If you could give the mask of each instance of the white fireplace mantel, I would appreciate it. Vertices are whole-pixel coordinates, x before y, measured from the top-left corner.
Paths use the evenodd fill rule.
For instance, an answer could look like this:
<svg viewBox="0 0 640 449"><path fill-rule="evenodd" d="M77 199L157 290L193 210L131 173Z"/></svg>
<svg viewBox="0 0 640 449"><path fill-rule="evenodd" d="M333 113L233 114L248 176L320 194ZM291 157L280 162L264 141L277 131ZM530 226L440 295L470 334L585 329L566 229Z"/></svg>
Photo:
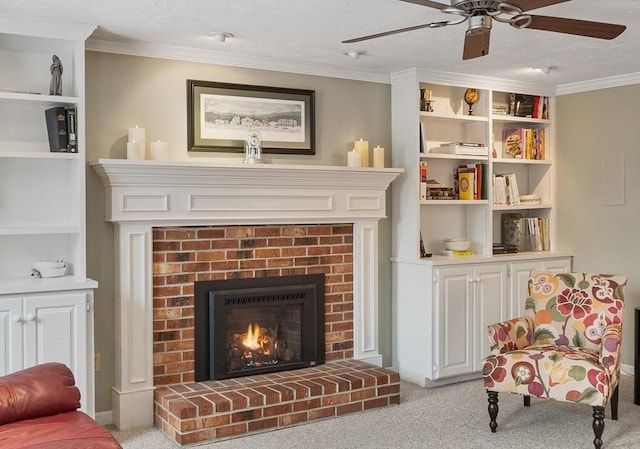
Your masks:
<svg viewBox="0 0 640 449"><path fill-rule="evenodd" d="M113 422L119 429L153 425L152 264L152 230L154 226L186 226L209 225L350 223L354 225L353 259L354 279L354 358L382 366L382 357L379 352L378 329L378 221L386 216L386 191L392 181L405 170L394 168L352 168L336 166L250 164L224 164L184 161L137 161L102 159L90 163L105 185L105 220L115 223L115 330L116 371L112 397Z"/></svg>

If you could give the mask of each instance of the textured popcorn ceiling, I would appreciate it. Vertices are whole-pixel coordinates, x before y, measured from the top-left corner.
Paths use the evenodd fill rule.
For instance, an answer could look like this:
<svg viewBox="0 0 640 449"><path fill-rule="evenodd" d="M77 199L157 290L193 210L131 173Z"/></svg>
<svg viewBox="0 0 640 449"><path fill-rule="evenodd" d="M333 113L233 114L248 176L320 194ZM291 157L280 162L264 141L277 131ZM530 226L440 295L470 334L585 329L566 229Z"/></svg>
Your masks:
<svg viewBox="0 0 640 449"><path fill-rule="evenodd" d="M150 44L184 48L186 52L210 52L212 60L246 66L295 70L297 64L304 73L311 73L316 65L319 74L330 74L332 70L344 77L381 79L389 73L415 67L442 72L495 77L554 86L578 83L640 72L640 0L575 0L532 11L537 14L622 24L628 29L615 40L609 41L534 30L517 30L506 24L494 22L489 56L466 61L461 60L466 24L436 29L424 29L353 44L340 44L345 39L433 21L449 20L453 17L434 9L396 0L1 0L0 14L13 14L98 25L91 40L139 43L136 48L151 48ZM213 31L224 31L236 35L223 44L215 42L206 34ZM536 66L556 66L550 75L534 73L530 68ZM345 50L361 50L367 53L357 60L343 55Z"/></svg>

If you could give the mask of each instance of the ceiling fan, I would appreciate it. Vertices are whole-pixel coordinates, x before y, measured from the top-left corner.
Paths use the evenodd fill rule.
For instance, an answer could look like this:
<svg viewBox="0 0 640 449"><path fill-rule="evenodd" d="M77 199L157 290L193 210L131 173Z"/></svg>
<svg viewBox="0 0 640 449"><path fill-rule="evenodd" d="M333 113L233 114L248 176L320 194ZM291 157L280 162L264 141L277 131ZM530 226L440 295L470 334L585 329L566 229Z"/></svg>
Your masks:
<svg viewBox="0 0 640 449"><path fill-rule="evenodd" d="M493 20L508 24L518 29L534 29L604 39L613 39L619 35L625 30L627 26L592 21L528 14L530 10L565 2L571 0L451 0L450 5L428 0L400 0L407 2L437 9L444 13L461 16L455 20L434 22L388 31L342 41L342 43L353 43L380 37L426 28L436 28L468 22L468 28L466 32L463 53L463 60L484 56L489 53L490 34Z"/></svg>

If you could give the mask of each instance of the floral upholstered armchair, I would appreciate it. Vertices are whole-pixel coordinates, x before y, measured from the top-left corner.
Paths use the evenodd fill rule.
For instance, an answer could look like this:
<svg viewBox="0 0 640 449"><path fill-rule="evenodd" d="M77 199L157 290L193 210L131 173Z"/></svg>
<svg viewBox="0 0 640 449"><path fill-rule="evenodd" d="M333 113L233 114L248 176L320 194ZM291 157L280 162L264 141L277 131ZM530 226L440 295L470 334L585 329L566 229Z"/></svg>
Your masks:
<svg viewBox="0 0 640 449"><path fill-rule="evenodd" d="M493 433L497 430L498 392L506 392L524 395L524 405L529 407L531 396L587 404L593 407L594 446L601 449L605 407L611 399L611 418L617 421L619 369L624 301L623 290L627 280L625 276L579 273L532 272L528 282L529 296L526 300L525 316L492 325L488 328L492 353L484 359L483 368L484 385L488 393L490 428Z"/></svg>

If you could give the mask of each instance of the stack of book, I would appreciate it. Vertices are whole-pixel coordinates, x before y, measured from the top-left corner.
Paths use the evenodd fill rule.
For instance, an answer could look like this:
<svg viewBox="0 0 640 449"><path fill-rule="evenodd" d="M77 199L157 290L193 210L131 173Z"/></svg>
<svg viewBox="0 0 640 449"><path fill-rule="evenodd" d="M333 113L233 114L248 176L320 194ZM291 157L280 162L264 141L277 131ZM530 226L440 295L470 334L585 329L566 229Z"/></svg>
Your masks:
<svg viewBox="0 0 640 449"><path fill-rule="evenodd" d="M523 217L519 214L504 214L502 217L502 240L504 244L515 245L520 252L525 251L547 251L550 249L548 217Z"/></svg>
<svg viewBox="0 0 640 449"><path fill-rule="evenodd" d="M510 254L517 253L518 249L517 245L513 244L503 243L494 243L493 246L493 254Z"/></svg>
<svg viewBox="0 0 640 449"><path fill-rule="evenodd" d="M456 257L466 257L471 256L475 253L470 249L462 250L446 250L446 249L441 251L442 255L455 258Z"/></svg>
<svg viewBox="0 0 640 449"><path fill-rule="evenodd" d="M434 179L428 179L425 181L421 182L420 187L421 188L420 197L423 200L451 200L458 199L458 196L454 189L454 188L447 187Z"/></svg>
<svg viewBox="0 0 640 449"><path fill-rule="evenodd" d="M460 155L487 156L488 154L488 148L483 143L461 142L453 142L451 143L442 144L438 147L432 147L429 152L436 153L440 153Z"/></svg>

